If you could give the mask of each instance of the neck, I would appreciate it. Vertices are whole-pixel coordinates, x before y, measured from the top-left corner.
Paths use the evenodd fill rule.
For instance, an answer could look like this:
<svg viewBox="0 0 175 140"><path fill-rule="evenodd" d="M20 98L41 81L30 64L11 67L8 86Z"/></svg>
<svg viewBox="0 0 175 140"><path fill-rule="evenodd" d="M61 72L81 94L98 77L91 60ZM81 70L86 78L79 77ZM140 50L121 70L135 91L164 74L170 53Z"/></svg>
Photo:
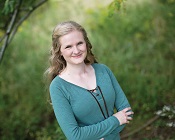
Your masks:
<svg viewBox="0 0 175 140"><path fill-rule="evenodd" d="M70 64L66 66L65 71L65 73L69 74L67 75L72 75L77 76L75 75L79 76L84 74L87 73L87 65L84 63L77 65L70 65Z"/></svg>

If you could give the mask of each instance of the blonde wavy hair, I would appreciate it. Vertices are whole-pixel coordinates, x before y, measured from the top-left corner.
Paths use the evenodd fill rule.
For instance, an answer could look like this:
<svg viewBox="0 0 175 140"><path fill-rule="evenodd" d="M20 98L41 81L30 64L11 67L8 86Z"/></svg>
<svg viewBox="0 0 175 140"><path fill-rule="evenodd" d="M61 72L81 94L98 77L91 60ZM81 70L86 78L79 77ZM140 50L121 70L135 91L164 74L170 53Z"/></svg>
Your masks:
<svg viewBox="0 0 175 140"><path fill-rule="evenodd" d="M67 21L59 24L54 28L52 36L52 46L50 52L51 55L49 59L50 61L50 66L46 71L45 73L47 74L50 82L59 74L64 70L66 66L66 62L62 55L61 54L60 50L61 44L60 46L59 38L71 32L76 30L81 32L83 35L84 39L86 43L87 49L87 55L84 61L86 65L87 64L97 63L97 62L94 55L91 50L92 48L92 46L87 36L87 34L85 30L82 26L77 23L73 21Z"/></svg>

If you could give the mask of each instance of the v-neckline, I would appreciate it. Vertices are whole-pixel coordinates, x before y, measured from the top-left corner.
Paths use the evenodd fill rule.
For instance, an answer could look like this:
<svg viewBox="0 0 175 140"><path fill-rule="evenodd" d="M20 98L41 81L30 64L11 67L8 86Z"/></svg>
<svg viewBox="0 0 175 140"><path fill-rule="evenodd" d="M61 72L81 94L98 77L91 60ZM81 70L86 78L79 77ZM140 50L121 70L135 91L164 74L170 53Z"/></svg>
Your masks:
<svg viewBox="0 0 175 140"><path fill-rule="evenodd" d="M62 78L58 75L56 76L61 80L66 83L74 86L85 90L93 90L91 89L88 89L82 86L76 84L68 81ZM95 84L96 82L95 88L92 88L94 89L97 88L98 84L97 73L95 68L93 64L91 64L92 68L94 69L95 77Z"/></svg>

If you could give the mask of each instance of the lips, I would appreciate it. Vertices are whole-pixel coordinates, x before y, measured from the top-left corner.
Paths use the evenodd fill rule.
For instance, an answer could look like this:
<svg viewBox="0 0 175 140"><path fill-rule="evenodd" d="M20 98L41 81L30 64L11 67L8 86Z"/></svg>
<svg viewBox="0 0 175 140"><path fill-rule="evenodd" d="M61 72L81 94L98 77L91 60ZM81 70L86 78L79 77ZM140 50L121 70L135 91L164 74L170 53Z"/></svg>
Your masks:
<svg viewBox="0 0 175 140"><path fill-rule="evenodd" d="M75 58L79 58L83 55L81 54L74 56L71 57Z"/></svg>

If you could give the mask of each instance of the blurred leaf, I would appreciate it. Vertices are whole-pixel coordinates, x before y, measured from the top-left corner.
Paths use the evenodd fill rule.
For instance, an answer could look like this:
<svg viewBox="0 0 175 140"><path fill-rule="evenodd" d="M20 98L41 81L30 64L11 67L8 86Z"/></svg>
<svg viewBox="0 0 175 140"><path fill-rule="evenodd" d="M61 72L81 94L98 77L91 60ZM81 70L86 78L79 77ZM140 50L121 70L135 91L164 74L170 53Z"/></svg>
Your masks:
<svg viewBox="0 0 175 140"><path fill-rule="evenodd" d="M6 15L13 12L14 10L15 1L13 0L6 0L4 4L4 9L3 7L2 13L4 13Z"/></svg>

